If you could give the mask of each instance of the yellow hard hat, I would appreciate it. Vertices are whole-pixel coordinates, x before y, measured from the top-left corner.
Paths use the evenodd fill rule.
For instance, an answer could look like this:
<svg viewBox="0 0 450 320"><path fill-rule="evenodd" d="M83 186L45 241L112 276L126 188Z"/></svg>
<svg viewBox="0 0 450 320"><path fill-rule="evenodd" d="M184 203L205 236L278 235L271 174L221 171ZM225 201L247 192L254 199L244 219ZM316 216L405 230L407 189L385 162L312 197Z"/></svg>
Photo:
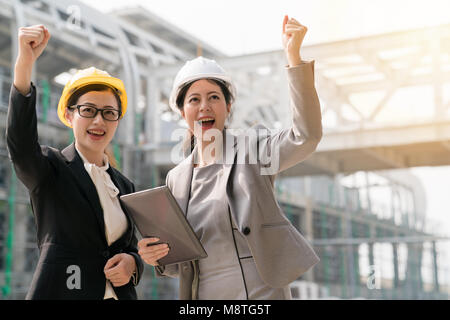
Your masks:
<svg viewBox="0 0 450 320"><path fill-rule="evenodd" d="M93 67L89 68L77 71L77 72L65 86L59 101L57 113L59 118L66 126L71 127L65 117L65 111L66 111L68 102L72 94L79 89L88 85L95 84L103 84L112 88L113 88L120 98L121 102L121 119L127 111L127 97L125 87L121 80L113 77L106 72Z"/></svg>

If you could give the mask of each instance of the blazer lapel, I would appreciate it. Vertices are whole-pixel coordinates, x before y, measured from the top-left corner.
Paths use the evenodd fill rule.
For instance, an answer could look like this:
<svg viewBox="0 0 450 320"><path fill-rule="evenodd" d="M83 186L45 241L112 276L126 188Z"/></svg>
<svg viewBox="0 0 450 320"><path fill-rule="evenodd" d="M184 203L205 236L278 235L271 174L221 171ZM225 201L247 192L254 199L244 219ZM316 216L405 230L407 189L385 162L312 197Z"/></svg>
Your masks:
<svg viewBox="0 0 450 320"><path fill-rule="evenodd" d="M103 212L95 185L86 170L85 170L83 161L77 153L73 142L72 144L65 148L62 153L67 160L69 168L73 169L72 170L74 179L77 183L81 192L86 198L92 209L98 221L102 236L105 235L105 229ZM106 235L104 238L106 243Z"/></svg>
<svg viewBox="0 0 450 320"><path fill-rule="evenodd" d="M124 192L128 192L126 190L126 186L122 184L122 180L119 179L114 169L110 165L108 169L107 168L107 172L110 176L112 181L117 188L118 188L119 192L118 196L120 197Z"/></svg>
<svg viewBox="0 0 450 320"><path fill-rule="evenodd" d="M227 130L224 130L223 133L223 177L227 186L231 170L235 164L235 160L237 153L236 147L237 145L237 141L235 136L227 133ZM226 192L228 195L228 188L226 188Z"/></svg>
<svg viewBox="0 0 450 320"><path fill-rule="evenodd" d="M191 182L193 170L193 155L197 147L195 147L192 153L186 158L181 162L177 168L177 172L175 175L175 182L171 190L180 207L183 211L185 215L187 214L188 202L189 202L190 194Z"/></svg>
<svg viewBox="0 0 450 320"><path fill-rule="evenodd" d="M176 172L174 172L174 183L171 187L171 190L179 205L186 216L187 212L190 197L191 183L195 158L194 156L197 152L198 146L195 147L188 157L183 160L176 168ZM223 136L223 171L223 176L227 184L228 182L229 176L235 162L236 152L236 146L237 142L235 136L226 133L224 129ZM227 147L227 140L229 145Z"/></svg>

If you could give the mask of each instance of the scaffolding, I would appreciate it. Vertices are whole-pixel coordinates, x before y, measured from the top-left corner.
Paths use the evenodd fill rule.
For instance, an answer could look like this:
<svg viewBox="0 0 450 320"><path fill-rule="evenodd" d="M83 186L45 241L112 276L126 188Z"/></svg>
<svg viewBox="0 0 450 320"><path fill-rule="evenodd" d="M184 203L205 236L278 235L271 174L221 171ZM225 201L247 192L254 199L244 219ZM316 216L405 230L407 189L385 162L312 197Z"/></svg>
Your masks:
<svg viewBox="0 0 450 320"><path fill-rule="evenodd" d="M395 221L396 212L392 212L390 217L381 218L361 201L360 195L364 189L347 188L338 180L324 177L315 181L308 178L282 180L278 182L277 196L284 210L299 217L294 224L312 243L322 262L292 285L297 298L310 299L449 299L449 287L448 276L450 269L446 262L448 258L448 248L450 237L443 235L431 235L421 230L420 224L413 227L408 226L406 221ZM308 222L308 215L314 220L311 227ZM302 188L299 184L308 186Z"/></svg>

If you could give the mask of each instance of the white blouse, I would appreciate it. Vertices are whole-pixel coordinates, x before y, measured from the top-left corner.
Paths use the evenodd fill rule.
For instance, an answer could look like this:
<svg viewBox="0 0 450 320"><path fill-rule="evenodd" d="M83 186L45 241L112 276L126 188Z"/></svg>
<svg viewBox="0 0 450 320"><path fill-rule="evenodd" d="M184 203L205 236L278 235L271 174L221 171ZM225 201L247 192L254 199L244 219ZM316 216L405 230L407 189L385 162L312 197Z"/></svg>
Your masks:
<svg viewBox="0 0 450 320"><path fill-rule="evenodd" d="M92 180L96 188L103 211L105 227L105 233L108 245L109 246L124 234L128 227L128 221L120 205L118 197L119 191L117 187L115 186L106 170L109 168L109 163L107 155L105 153L103 162L104 166L100 167L88 161L77 148L76 149L84 163L85 168ZM109 280L107 280L106 285L104 299L112 298L118 300L113 288Z"/></svg>

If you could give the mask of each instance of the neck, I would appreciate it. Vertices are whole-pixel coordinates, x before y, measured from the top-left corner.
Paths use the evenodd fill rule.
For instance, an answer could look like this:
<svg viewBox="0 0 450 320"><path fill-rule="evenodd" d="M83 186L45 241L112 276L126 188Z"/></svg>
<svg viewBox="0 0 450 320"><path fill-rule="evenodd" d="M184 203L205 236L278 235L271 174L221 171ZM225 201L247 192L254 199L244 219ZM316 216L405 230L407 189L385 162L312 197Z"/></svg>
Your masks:
<svg viewBox="0 0 450 320"><path fill-rule="evenodd" d="M86 149L82 147L76 143L75 145L78 151L82 153L83 157L90 163L92 163L100 167L104 165L105 165L104 161L104 152L97 152L99 151L94 152Z"/></svg>
<svg viewBox="0 0 450 320"><path fill-rule="evenodd" d="M215 159L215 149L212 150L208 147L213 144L210 142L201 141L198 146L197 152L198 158L198 164L195 164L201 167L214 163Z"/></svg>

